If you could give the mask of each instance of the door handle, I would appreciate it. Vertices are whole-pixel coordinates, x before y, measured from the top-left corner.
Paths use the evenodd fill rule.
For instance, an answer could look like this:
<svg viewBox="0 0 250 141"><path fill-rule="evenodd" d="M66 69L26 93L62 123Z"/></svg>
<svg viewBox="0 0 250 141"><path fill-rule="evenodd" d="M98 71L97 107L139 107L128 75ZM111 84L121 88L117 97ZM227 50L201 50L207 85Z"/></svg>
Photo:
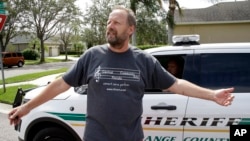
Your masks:
<svg viewBox="0 0 250 141"><path fill-rule="evenodd" d="M178 108L174 105L154 105L150 107L152 108L150 109L155 110L175 110Z"/></svg>

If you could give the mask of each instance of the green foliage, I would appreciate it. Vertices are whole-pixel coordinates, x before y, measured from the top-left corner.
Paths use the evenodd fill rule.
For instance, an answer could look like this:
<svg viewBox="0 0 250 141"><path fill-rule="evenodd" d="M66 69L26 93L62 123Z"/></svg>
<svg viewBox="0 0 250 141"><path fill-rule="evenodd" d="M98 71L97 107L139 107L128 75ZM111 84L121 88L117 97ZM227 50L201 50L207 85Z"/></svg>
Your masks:
<svg viewBox="0 0 250 141"><path fill-rule="evenodd" d="M24 7L22 13L27 18L23 18L23 21L20 22L28 26L24 29L27 31L34 32L39 40L41 45L41 50L40 48L41 54L40 61L42 64L45 60L45 50L44 41L45 41L54 36L57 34L59 29L60 29L59 24L63 21L70 21L75 18L71 18L73 17L78 17L80 12L78 8L76 7L75 2L77 0L22 0L22 5L20 5Z"/></svg>
<svg viewBox="0 0 250 141"><path fill-rule="evenodd" d="M167 44L167 37L166 24L163 19L159 17L164 14L160 13L153 13L146 10L148 9L142 6L144 5L141 5L140 10L140 12L137 12L137 28L136 35L137 33L136 41L138 45L148 44L152 45L159 44ZM160 16L156 16L155 14L159 15Z"/></svg>
<svg viewBox="0 0 250 141"><path fill-rule="evenodd" d="M23 9L20 5L23 2L19 0L5 0L6 3L7 2L7 9L9 13L6 20L5 25L0 33L0 40L2 51L9 50L13 50L11 49L7 49L9 43L11 39L17 35L18 33L22 31L23 26L24 25L20 23L20 19L24 18L22 14L20 14Z"/></svg>
<svg viewBox="0 0 250 141"><path fill-rule="evenodd" d="M158 18L162 13L159 2L150 0L140 1L142 0L132 0L128 1L120 0L105 0L107 1L99 0L93 0L93 5L86 9L88 9L84 15L84 19L86 26L82 34L82 40L86 42L88 48L98 44L102 44L106 43L105 32L106 34L106 23L110 12L114 5L120 5L125 5L124 6L132 9L136 14L137 20L136 37L136 41L138 45L147 44L167 44L166 25L162 20Z"/></svg>
<svg viewBox="0 0 250 141"><path fill-rule="evenodd" d="M105 32L106 34L106 25L108 18L110 11L111 13L111 8L115 5L119 3L118 0L93 0L93 4L86 12L83 16L85 24L89 27L87 28L85 28L82 35L82 40L87 43L87 48L91 47L95 45L102 44L106 43Z"/></svg>
<svg viewBox="0 0 250 141"><path fill-rule="evenodd" d="M25 59L26 60L36 60L39 56L39 54L36 50L28 48L29 49L26 49L22 52Z"/></svg>
<svg viewBox="0 0 250 141"><path fill-rule="evenodd" d="M35 37L32 38L34 39L30 41L28 45L30 48L35 49L40 49L41 46L40 43L39 39Z"/></svg>

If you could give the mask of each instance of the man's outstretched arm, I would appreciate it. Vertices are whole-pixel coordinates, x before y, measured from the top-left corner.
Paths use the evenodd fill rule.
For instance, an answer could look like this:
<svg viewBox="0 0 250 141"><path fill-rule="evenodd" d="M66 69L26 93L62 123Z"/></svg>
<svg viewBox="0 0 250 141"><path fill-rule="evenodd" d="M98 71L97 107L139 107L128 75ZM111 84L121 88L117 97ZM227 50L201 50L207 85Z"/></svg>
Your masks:
<svg viewBox="0 0 250 141"><path fill-rule="evenodd" d="M30 112L31 110L40 105L55 97L61 93L69 89L71 87L61 78L59 78L53 81L49 84L46 87L38 96L32 99L26 103L17 107L13 109L9 112L9 117L10 123L12 126L12 124L16 125L20 120L20 118L24 116Z"/></svg>
<svg viewBox="0 0 250 141"><path fill-rule="evenodd" d="M213 101L220 105L225 106L231 105L232 102L234 98L234 94L233 96L232 93L234 90L234 88L219 89L215 90L204 88L194 84L188 81L181 79L177 79L175 83L170 87L167 89L166 90L166 91L170 91L175 93L187 96Z"/></svg>

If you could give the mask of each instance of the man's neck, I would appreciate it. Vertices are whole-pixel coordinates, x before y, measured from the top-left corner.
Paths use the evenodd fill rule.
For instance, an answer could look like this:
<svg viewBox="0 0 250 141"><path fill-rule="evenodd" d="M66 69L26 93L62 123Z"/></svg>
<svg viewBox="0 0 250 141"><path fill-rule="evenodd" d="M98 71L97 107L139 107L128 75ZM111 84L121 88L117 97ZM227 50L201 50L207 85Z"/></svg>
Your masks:
<svg viewBox="0 0 250 141"><path fill-rule="evenodd" d="M114 52L119 53L121 53L125 52L129 49L129 45L127 44L125 44L118 48L116 47L112 47L109 43L108 45L109 49Z"/></svg>

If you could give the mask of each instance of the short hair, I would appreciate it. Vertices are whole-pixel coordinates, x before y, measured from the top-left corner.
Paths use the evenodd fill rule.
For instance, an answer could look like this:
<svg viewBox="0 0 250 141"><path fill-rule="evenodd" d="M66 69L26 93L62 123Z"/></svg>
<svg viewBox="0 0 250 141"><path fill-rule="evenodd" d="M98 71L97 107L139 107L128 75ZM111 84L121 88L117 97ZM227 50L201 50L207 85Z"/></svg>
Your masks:
<svg viewBox="0 0 250 141"><path fill-rule="evenodd" d="M123 7L123 6L118 5L116 6L112 9L112 11L117 10L122 10L127 12L127 17L128 21L127 21L129 25L129 26L133 26L136 27L136 18L135 14L131 9Z"/></svg>

